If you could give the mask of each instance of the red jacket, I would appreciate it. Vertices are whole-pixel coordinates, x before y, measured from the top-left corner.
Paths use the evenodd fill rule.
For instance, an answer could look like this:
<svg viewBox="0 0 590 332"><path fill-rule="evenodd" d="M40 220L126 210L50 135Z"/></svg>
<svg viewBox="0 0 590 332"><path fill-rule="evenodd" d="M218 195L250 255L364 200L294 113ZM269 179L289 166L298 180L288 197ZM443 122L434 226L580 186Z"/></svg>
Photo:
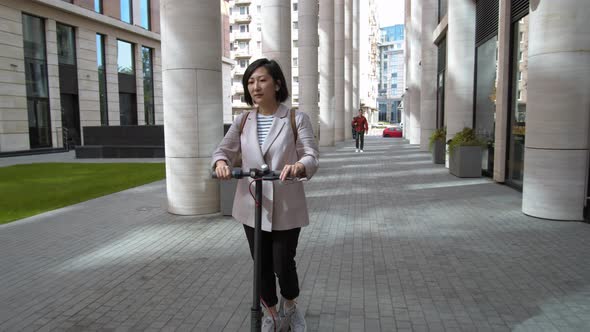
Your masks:
<svg viewBox="0 0 590 332"><path fill-rule="evenodd" d="M360 115L362 116L355 116L352 121L352 125L356 132L368 132L368 124L367 120L364 116Z"/></svg>

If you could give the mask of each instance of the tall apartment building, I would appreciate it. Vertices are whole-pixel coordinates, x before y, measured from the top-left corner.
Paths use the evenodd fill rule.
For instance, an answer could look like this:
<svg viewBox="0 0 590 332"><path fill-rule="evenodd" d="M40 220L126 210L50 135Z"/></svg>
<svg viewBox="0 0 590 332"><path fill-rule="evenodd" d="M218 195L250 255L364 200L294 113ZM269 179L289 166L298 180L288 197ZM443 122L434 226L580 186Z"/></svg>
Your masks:
<svg viewBox="0 0 590 332"><path fill-rule="evenodd" d="M230 44L230 57L234 62L234 67L231 73L232 81L231 87L232 91L232 107L234 116L251 107L245 103L244 96L244 90L242 84L242 79L244 72L250 63L257 59L262 57L262 36L261 29L262 23L261 10L262 0L230 0L229 4ZM282 66L291 66L292 70L292 77L291 100L294 107L298 107L298 57L297 53L298 33L298 3L296 0L291 2L291 13L292 59L290 64L279 64Z"/></svg>
<svg viewBox="0 0 590 332"><path fill-rule="evenodd" d="M360 50L359 55L360 59L360 103L370 123L375 123L378 121L377 100L378 96L379 64L379 49L378 45L380 37L380 33L377 18L377 9L374 0L360 1L360 36L368 36L360 38Z"/></svg>
<svg viewBox="0 0 590 332"><path fill-rule="evenodd" d="M379 113L379 121L383 121L395 123L401 122L401 112L399 108L405 88L404 53L404 26L403 24L380 28L381 36L379 46L379 75L378 96L377 101Z"/></svg>
<svg viewBox="0 0 590 332"><path fill-rule="evenodd" d="M82 130L84 126L117 125L146 125L163 123L162 84L160 62L159 0L71 0L67 1L49 0L3 0L0 6L0 102L0 153L20 151L44 151L82 143Z"/></svg>

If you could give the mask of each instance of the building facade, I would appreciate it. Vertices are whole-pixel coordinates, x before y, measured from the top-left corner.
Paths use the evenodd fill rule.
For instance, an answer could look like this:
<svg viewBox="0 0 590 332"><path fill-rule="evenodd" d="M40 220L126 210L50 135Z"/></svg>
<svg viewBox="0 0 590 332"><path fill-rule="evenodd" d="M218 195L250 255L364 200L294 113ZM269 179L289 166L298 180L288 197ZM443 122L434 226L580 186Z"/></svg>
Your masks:
<svg viewBox="0 0 590 332"><path fill-rule="evenodd" d="M360 35L365 37L360 39L360 46L361 50L360 55L361 61L360 66L361 84L359 88L360 98L360 104L370 124L378 123L379 119L379 115L377 101L378 95L379 73L379 42L381 37L379 27L377 16L377 8L373 0L361 1L360 6L360 15L361 19L360 30Z"/></svg>
<svg viewBox="0 0 590 332"><path fill-rule="evenodd" d="M377 103L379 112L379 121L397 123L401 123L401 108L400 110L401 98L405 89L404 50L405 41L404 32L404 24L380 28L381 36L379 46L379 58L380 62L379 69L379 79Z"/></svg>
<svg viewBox="0 0 590 332"><path fill-rule="evenodd" d="M548 1L510 0L418 0L411 3L410 13L406 13L408 42L412 47L405 65L413 83L404 97L404 117L419 124L405 127L414 143L426 149L428 137L433 128L447 127L447 140L466 127L473 128L478 136L488 142L483 151L482 173L523 192L523 212L534 217L562 220L581 220L588 217L587 201L590 173L589 160L590 110L590 65L590 41L587 37L590 33L590 24L577 18L590 16L590 2L583 0ZM436 102L429 102L433 95Z"/></svg>
<svg viewBox="0 0 590 332"><path fill-rule="evenodd" d="M83 144L83 126L118 125L150 125L163 123L163 109L160 40L159 0L90 1L86 0L73 0L69 1L47 0L17 1L7 0L0 3L0 41L3 45L0 54L0 153L20 151L39 151Z"/></svg>

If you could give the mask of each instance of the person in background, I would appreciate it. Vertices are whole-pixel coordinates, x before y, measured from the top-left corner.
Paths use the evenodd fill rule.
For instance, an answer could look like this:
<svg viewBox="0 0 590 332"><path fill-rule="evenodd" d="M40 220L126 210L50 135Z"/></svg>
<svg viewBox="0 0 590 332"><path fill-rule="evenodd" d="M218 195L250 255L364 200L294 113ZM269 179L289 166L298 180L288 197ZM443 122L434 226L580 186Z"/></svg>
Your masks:
<svg viewBox="0 0 590 332"><path fill-rule="evenodd" d="M257 107L255 111L243 113L235 119L228 132L214 152L212 158L212 166L219 179L231 179L231 166L240 158L244 169L260 168L262 164L267 164L270 170L281 170L280 181L263 181L262 218L262 262L261 301L266 308L262 323L262 331L285 331L289 328L294 332L306 332L306 323L303 312L295 304L300 292L295 257L301 228L310 224L303 185L300 181L284 181L288 178L311 178L319 167L319 152L313 133L310 117L306 113L296 111L283 104L289 95L284 75L277 61L262 58L249 65L244 74L242 82L244 89L246 102ZM250 179L244 178L238 181L233 207L232 215L237 221L243 224L252 257L254 256L254 220L255 202L249 190ZM281 301L277 311L276 277L280 284Z"/></svg>
<svg viewBox="0 0 590 332"><path fill-rule="evenodd" d="M354 117L352 121L352 125L355 129L356 133L356 140L355 138L356 146L356 152L364 152L364 136L367 131L368 133L368 120L364 117L362 109L359 108L358 115Z"/></svg>

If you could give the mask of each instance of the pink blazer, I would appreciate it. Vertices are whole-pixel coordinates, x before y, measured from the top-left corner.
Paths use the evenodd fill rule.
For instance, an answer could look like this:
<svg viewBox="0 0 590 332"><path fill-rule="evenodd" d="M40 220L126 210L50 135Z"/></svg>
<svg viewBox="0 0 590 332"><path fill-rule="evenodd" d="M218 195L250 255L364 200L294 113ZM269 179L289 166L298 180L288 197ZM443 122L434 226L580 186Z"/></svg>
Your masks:
<svg viewBox="0 0 590 332"><path fill-rule="evenodd" d="M271 170L281 170L287 164L293 164L298 161L304 165L307 179L311 179L319 167L319 152L313 133L311 122L309 116L302 112L296 112L295 120L298 133L297 145L295 144L290 119L290 109L282 103L274 115L274 120L267 137L262 147L258 144L256 112L243 113L236 118L225 136L212 156L212 168L218 160L224 160L232 166L242 151L242 169L259 168L263 164L267 164ZM303 184L298 182L263 181L262 226L263 231L280 230L286 230L309 225L309 220ZM238 181L233 207L232 215L237 221L254 228L255 201L249 191L250 178L245 178ZM239 128L242 121L242 117L248 115L241 134ZM254 194L254 183L251 190Z"/></svg>

